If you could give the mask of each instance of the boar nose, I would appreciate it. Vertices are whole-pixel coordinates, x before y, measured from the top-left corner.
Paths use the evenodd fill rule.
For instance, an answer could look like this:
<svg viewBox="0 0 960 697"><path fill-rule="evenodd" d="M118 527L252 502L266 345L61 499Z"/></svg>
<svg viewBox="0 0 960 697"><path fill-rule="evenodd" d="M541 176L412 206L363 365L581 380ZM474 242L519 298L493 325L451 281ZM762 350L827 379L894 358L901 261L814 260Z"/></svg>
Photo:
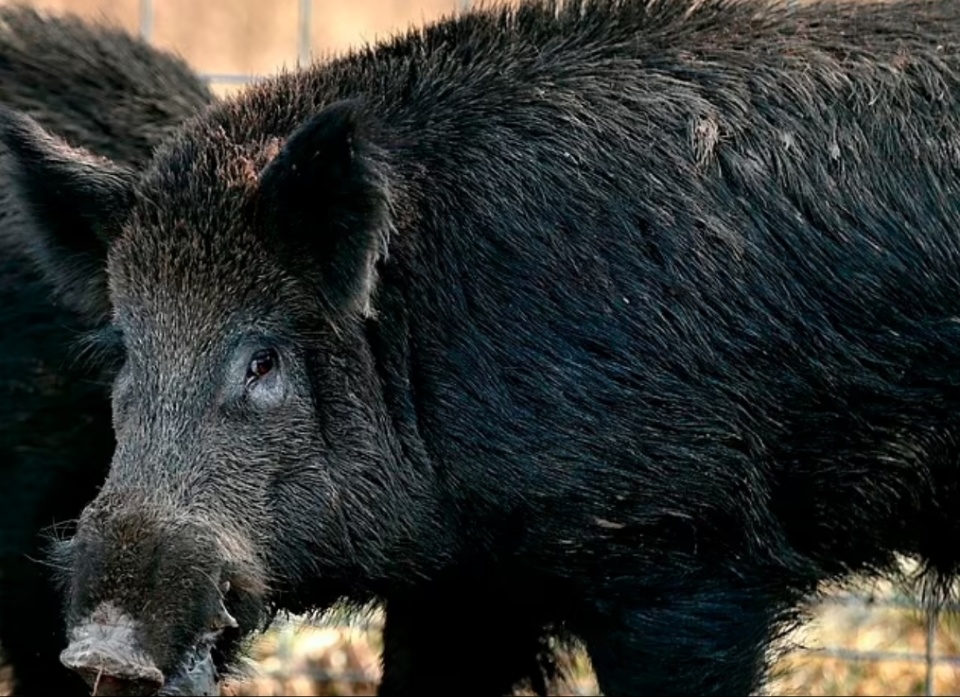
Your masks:
<svg viewBox="0 0 960 697"><path fill-rule="evenodd" d="M128 617L121 615L109 623L90 621L71 630L70 645L61 653L60 660L65 666L81 675L91 688L93 695L156 695L164 683L164 676L151 659L138 649L133 630L135 625Z"/></svg>

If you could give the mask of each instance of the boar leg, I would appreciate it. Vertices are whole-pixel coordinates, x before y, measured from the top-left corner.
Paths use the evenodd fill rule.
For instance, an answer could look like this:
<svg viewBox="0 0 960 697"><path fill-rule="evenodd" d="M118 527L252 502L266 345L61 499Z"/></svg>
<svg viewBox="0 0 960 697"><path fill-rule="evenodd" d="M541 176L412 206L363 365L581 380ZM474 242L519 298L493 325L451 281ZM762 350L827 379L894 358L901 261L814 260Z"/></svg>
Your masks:
<svg viewBox="0 0 960 697"><path fill-rule="evenodd" d="M699 582L689 579L673 588L636 590L633 594L621 589L607 596L616 600L597 601L593 604L597 612L589 626L579 632L585 642L601 691L607 695L753 695L763 683L768 647L791 617L790 609L798 599L792 590L772 587L749 587L742 578L734 582L702 577Z"/></svg>
<svg viewBox="0 0 960 697"><path fill-rule="evenodd" d="M421 593L392 597L387 600L383 655L383 676L378 692L381 697L404 695L445 695L449 694L499 696L511 693L516 684L528 678L536 692L543 692L551 657L546 645L544 623L532 612L519 604L489 597L479 597L479 588L466 590L436 589L436 593Z"/></svg>

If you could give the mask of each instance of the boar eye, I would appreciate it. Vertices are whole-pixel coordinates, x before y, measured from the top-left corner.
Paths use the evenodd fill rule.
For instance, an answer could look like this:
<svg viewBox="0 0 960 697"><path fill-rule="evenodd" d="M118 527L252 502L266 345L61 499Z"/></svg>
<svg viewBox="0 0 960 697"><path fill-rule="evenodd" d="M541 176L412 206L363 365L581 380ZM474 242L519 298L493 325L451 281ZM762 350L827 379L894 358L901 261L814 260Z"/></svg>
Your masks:
<svg viewBox="0 0 960 697"><path fill-rule="evenodd" d="M278 357L276 351L272 349L265 349L257 352L252 358L248 366L247 371L246 381L248 385L269 375L275 368L278 362Z"/></svg>

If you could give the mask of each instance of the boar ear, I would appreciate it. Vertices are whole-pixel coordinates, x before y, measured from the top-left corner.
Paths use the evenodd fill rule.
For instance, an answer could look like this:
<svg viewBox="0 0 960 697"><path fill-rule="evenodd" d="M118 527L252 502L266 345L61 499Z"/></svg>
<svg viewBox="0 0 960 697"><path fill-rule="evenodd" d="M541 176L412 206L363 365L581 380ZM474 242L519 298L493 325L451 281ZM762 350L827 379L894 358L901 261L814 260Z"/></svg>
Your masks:
<svg viewBox="0 0 960 697"><path fill-rule="evenodd" d="M30 117L0 105L0 234L25 251L49 283L54 294L74 310L93 320L103 319L108 311L105 258L116 220L126 212L132 200L132 171L106 160L96 158L84 150L72 148L63 141L47 133Z"/></svg>
<svg viewBox="0 0 960 697"><path fill-rule="evenodd" d="M267 234L273 235L294 260L300 260L310 264L309 274L317 274L320 292L335 308L368 311L374 281L376 260L385 253L390 222L388 182L377 151L369 138L359 101L344 100L326 107L294 131L277 155L263 171L259 186L259 201Z"/></svg>

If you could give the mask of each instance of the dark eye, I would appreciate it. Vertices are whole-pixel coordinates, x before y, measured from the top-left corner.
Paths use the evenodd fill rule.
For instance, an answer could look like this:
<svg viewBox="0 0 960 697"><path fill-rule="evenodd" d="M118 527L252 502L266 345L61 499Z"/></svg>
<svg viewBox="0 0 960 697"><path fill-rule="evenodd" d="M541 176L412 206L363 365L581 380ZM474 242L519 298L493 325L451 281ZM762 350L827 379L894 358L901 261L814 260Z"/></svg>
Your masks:
<svg viewBox="0 0 960 697"><path fill-rule="evenodd" d="M257 380L262 379L271 373L275 368L278 362L278 357L276 353L273 349L266 349L257 352L252 358L248 366L246 379L248 385Z"/></svg>

